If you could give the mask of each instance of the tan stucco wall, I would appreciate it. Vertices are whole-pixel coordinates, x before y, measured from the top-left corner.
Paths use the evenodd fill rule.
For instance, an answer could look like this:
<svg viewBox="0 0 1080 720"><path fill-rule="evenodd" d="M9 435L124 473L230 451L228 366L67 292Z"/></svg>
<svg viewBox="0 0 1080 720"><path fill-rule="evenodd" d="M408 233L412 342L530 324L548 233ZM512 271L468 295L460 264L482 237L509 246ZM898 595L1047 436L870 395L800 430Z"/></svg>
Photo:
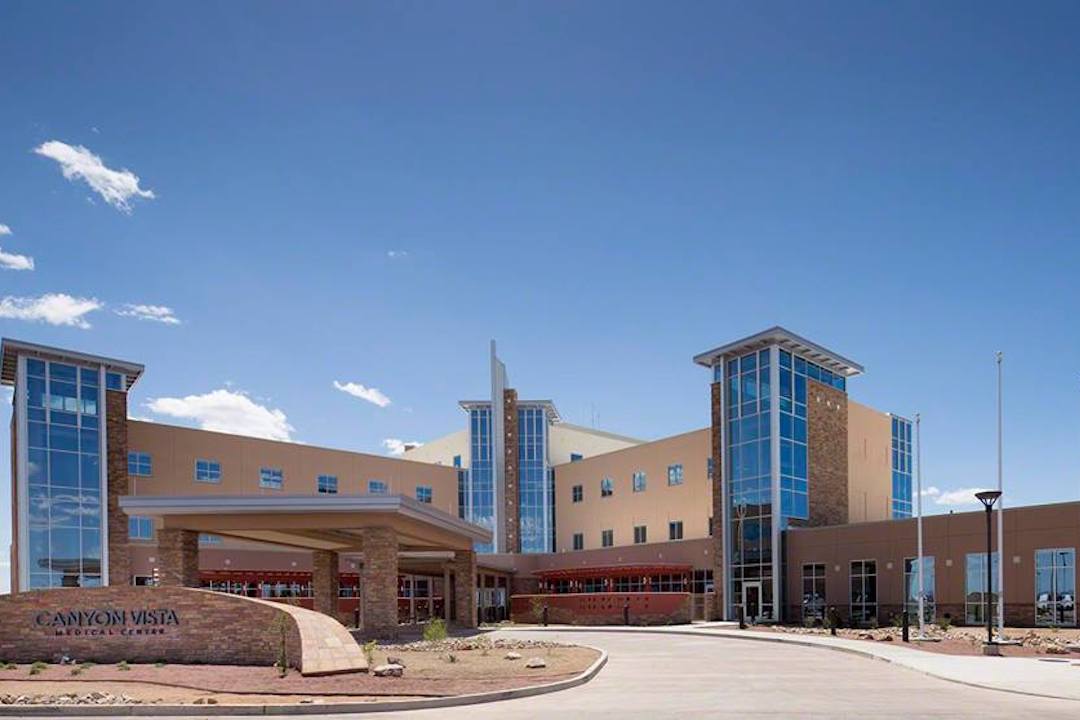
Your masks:
<svg viewBox="0 0 1080 720"><path fill-rule="evenodd" d="M849 522L861 522L888 519L891 514L891 416L848 399L848 471L849 475L848 500Z"/></svg>
<svg viewBox="0 0 1080 720"><path fill-rule="evenodd" d="M457 474L454 468L389 457L239 436L162 424L131 420L128 425L129 451L151 453L153 477L130 477L130 493L136 495L245 495L315 494L317 490L317 475L336 475L339 494L366 494L368 480L377 479L388 483L388 493L415 497L416 485L432 486L432 507L457 516ZM222 476L220 484L195 482L195 459L210 459L221 463ZM280 468L285 475L281 491L259 487L259 474L262 467Z"/></svg>
<svg viewBox="0 0 1080 720"><path fill-rule="evenodd" d="M557 466L555 470L556 505L556 551L571 551L573 533L584 532L584 546L586 550L601 548L601 530L612 529L615 546L632 545L634 526L646 524L649 543L667 542L669 521L683 521L683 540L707 537L712 504L711 488L707 476L707 462L710 452L710 430L706 428ZM667 486L667 469L670 464L683 464L684 480L683 485ZM643 492L633 493L632 476L635 471L645 471L648 488ZM605 475L614 481L614 495L606 498L601 497L600 484ZM572 486L583 485L583 502L572 503Z"/></svg>
<svg viewBox="0 0 1080 720"><path fill-rule="evenodd" d="M567 423L559 423L552 426L549 436L549 463L554 466L570 462L572 452L587 458L638 445L640 441L630 438L582 427Z"/></svg>
<svg viewBox="0 0 1080 720"><path fill-rule="evenodd" d="M468 431L464 429L437 439L405 452L402 457L408 460L452 466L454 456L460 455L462 467L467 467L469 463L468 440Z"/></svg>

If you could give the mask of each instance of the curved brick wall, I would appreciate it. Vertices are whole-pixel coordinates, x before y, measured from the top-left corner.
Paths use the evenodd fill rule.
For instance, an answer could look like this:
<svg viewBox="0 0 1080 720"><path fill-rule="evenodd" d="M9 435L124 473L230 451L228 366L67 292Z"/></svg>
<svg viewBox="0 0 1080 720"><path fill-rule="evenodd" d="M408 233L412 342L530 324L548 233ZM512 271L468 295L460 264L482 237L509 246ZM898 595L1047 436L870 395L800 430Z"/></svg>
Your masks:
<svg viewBox="0 0 1080 720"><path fill-rule="evenodd" d="M283 626L289 665L306 675L361 670L367 667L361 650L340 622L312 610L256 599L189 588L112 586L108 587L43 590L0 596L0 659L14 662L56 661L62 656L102 663L114 663L118 661L258 665L273 665L278 659Z"/></svg>

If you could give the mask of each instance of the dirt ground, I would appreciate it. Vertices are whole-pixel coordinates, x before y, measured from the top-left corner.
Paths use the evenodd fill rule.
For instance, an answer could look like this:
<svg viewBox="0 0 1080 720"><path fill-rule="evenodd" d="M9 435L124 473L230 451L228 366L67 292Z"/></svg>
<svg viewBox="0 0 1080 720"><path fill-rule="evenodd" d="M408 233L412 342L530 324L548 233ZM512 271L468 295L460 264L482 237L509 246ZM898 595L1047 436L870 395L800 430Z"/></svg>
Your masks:
<svg viewBox="0 0 1080 720"><path fill-rule="evenodd" d="M586 670L600 655L590 648L570 647L520 649L521 660L505 660L506 650L467 650L450 653L376 649L375 665L385 663L389 654L405 663L404 678L378 677L363 672L319 677L304 677L294 670L282 679L272 667L189 665L130 665L126 672L113 665L92 665L73 676L71 665L52 665L32 676L29 665L19 665L14 669L0 671L0 695L50 695L99 691L128 696L147 703L190 704L201 698L212 698L222 704L248 704L318 702L363 702L389 698L399 699L446 696L516 688L568 679ZM527 669L524 662L533 657L544 658L547 668Z"/></svg>
<svg viewBox="0 0 1080 720"><path fill-rule="evenodd" d="M1080 628L1021 628L1005 627L1005 639L1019 641L1019 645L1006 644L1001 646L1002 656L1023 657L1064 654L1080 657L1068 649L1068 645L1080 645ZM953 626L944 631L935 625L927 627L927 635L937 642L911 642L906 646L930 652L953 655L982 655L982 648L986 638L986 629L981 627ZM900 628L888 627L873 629L838 629L838 636L847 639L856 639L868 642L903 642ZM817 628L804 628L800 626L754 626L753 630L765 630L790 634L828 634L828 630ZM910 637L914 638L919 632L915 625L910 630Z"/></svg>

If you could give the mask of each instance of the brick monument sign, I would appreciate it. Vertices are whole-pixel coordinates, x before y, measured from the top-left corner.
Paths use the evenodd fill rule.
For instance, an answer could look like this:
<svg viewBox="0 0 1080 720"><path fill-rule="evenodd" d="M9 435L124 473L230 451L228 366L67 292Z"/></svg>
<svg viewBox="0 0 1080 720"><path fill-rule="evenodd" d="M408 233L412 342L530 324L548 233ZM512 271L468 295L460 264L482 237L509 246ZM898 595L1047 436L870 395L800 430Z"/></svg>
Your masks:
<svg viewBox="0 0 1080 720"><path fill-rule="evenodd" d="M76 661L114 663L119 661L253 665L274 665L284 652L287 664L307 675L366 670L364 654L343 625L327 615L299 607L251 598L183 587L111 587L40 590L0 596L0 659L18 662L56 662L64 655Z"/></svg>

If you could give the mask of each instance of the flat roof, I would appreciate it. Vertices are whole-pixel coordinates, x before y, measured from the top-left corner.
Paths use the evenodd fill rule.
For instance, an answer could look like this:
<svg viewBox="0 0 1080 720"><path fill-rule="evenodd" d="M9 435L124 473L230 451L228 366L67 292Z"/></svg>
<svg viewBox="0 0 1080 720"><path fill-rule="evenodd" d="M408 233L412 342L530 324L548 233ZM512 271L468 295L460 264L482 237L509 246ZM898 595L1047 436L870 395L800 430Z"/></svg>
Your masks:
<svg viewBox="0 0 1080 720"><path fill-rule="evenodd" d="M542 406L547 412L552 422L556 423L561 422L561 417L552 400L527 400L519 399L517 402L518 406L526 405L537 406ZM480 407L492 405L490 400L461 400L458 405L464 410L468 410L474 407Z"/></svg>
<svg viewBox="0 0 1080 720"><path fill-rule="evenodd" d="M0 341L0 385L14 385L16 372L17 356L24 355L54 361L102 365L109 371L123 373L126 377L126 390L131 388L144 371L144 365L108 357L85 353L3 337Z"/></svg>
<svg viewBox="0 0 1080 720"><path fill-rule="evenodd" d="M737 355L757 350L770 345L776 344L846 378L864 373L863 366L837 353L798 335L779 325L694 356L693 362L706 367L714 367L725 355Z"/></svg>

